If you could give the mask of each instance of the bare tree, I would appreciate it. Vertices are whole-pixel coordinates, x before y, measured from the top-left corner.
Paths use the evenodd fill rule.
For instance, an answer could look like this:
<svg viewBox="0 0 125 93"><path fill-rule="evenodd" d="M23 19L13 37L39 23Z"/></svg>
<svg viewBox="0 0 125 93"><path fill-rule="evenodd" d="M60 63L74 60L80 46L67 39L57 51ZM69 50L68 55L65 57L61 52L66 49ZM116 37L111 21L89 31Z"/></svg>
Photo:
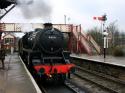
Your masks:
<svg viewBox="0 0 125 93"><path fill-rule="evenodd" d="M111 35L111 42L110 46L113 47L115 47L117 44L119 36L119 31L118 27L115 23L117 22L115 21L111 23L110 23L108 27L108 33L112 34Z"/></svg>

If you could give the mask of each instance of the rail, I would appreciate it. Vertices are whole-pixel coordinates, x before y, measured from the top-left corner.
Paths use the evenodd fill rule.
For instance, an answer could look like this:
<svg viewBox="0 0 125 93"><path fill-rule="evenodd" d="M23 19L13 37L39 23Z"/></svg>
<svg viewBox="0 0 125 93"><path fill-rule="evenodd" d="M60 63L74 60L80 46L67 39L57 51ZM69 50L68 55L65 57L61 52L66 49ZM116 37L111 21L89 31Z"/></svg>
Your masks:
<svg viewBox="0 0 125 93"><path fill-rule="evenodd" d="M124 93L125 91L124 86L125 88L125 82L120 81L116 79L109 77L111 76L106 76L102 74L99 73L86 70L81 67L77 66L77 70L75 74L77 76L90 82L93 84L96 84L97 86L102 88L105 89L105 90L110 92L111 93Z"/></svg>

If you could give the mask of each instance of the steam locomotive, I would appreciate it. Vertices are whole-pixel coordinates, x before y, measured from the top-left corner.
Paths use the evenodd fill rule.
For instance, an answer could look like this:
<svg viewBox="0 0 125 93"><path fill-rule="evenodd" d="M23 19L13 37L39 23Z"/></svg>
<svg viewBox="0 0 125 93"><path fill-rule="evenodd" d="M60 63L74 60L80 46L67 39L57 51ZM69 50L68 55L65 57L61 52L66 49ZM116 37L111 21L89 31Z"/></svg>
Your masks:
<svg viewBox="0 0 125 93"><path fill-rule="evenodd" d="M19 53L27 67L28 68L32 71L33 74L43 80L58 80L65 81L66 78L70 78L70 74L75 72L75 65L71 63L70 64L69 58L70 52L66 51L64 51L63 47L64 37L63 33L59 30L53 27L51 23L45 23L44 25L44 29L40 29L40 28L35 29L35 31L31 32L27 32L19 41L19 45L18 43L19 49Z"/></svg>

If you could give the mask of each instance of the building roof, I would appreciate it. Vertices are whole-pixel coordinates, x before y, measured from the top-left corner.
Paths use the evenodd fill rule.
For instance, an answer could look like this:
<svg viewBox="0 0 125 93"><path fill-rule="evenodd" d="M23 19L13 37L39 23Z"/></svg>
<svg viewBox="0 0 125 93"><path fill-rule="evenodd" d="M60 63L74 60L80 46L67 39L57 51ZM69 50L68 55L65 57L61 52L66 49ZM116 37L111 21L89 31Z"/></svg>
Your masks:
<svg viewBox="0 0 125 93"><path fill-rule="evenodd" d="M9 33L7 35L6 33L3 37L3 39L6 38L17 38L15 36Z"/></svg>

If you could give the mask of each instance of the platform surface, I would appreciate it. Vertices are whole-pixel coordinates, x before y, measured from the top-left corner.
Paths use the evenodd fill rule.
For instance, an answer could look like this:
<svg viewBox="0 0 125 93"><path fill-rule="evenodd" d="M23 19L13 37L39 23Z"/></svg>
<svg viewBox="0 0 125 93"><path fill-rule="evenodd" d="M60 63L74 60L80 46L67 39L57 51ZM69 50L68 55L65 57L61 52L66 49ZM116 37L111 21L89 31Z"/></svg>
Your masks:
<svg viewBox="0 0 125 93"><path fill-rule="evenodd" d="M91 56L84 54L72 54L69 56L74 57L84 59L92 60L105 63L110 64L116 65L119 66L125 67L125 57L116 57L107 55L105 59L104 60L104 56L103 55L99 55Z"/></svg>
<svg viewBox="0 0 125 93"><path fill-rule="evenodd" d="M5 59L5 69L3 69L5 70L1 69L1 61L0 64L0 93L37 93L35 88L32 82L25 69L22 63L19 58L17 53L12 54L14 55L7 55Z"/></svg>

